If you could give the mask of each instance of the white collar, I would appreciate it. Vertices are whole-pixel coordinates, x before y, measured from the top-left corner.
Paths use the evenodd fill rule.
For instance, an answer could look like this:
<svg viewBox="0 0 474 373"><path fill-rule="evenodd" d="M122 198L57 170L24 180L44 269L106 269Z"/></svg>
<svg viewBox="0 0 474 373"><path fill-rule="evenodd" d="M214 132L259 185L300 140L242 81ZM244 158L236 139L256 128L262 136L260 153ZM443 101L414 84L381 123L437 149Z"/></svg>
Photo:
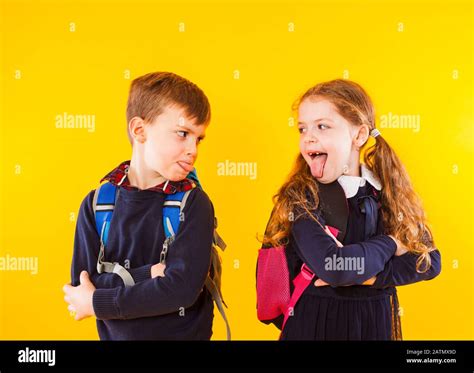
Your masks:
<svg viewBox="0 0 474 373"><path fill-rule="evenodd" d="M361 164L361 177L344 175L340 176L337 180L342 187L345 193L346 198L350 198L356 195L359 187L364 186L367 180L376 190L380 191L382 188L380 181L376 177L364 164Z"/></svg>

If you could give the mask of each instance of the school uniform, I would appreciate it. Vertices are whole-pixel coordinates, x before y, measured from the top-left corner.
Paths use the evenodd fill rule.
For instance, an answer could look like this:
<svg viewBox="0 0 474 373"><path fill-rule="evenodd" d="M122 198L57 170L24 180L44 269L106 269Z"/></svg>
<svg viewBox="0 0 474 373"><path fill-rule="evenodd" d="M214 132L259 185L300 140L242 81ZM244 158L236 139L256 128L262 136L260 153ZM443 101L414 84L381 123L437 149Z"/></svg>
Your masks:
<svg viewBox="0 0 474 373"><path fill-rule="evenodd" d="M130 162L124 162L111 172L104 179L120 187L116 203L105 252L105 261L117 262L128 270L135 282L134 286L125 287L122 278L114 273L97 273L97 261L100 244L99 236L96 230L93 206L94 191L90 192L81 205L76 228L71 274L73 287L79 285L79 275L82 270L87 270L96 289L93 296L93 305L97 320L98 332L101 340L208 340L212 337L213 303L211 295L203 286L209 270L214 227L214 210L211 202L205 192L188 179L178 182L164 183L146 190L140 190L130 186L126 173ZM183 214L185 218L174 241L169 248L164 277L151 278L151 266L159 262L165 235L163 227L163 206L165 194L191 190Z"/></svg>
<svg viewBox="0 0 474 373"><path fill-rule="evenodd" d="M347 225L343 241L344 247L339 248L331 237L312 219L308 217L298 218L293 222L289 242L285 251L290 277L290 291L294 290L292 281L300 271L304 261L316 276L314 280L320 278L332 286L315 287L313 283L307 287L297 303L282 332L281 340L397 340L402 338L397 295L395 286L403 285L433 278L439 274L441 266L439 250L431 253L431 267L426 273L417 273L416 268L417 255L410 253L395 257L396 242L385 234L379 210L380 206L377 195L381 188L380 183L366 167L361 165L361 177L341 176L336 182L342 187L347 202L348 212ZM322 224L326 225L324 205L318 210L317 217ZM362 266L343 267L338 269L335 263L363 263ZM378 276L373 286L361 285L374 276ZM283 316L271 321L281 329Z"/></svg>

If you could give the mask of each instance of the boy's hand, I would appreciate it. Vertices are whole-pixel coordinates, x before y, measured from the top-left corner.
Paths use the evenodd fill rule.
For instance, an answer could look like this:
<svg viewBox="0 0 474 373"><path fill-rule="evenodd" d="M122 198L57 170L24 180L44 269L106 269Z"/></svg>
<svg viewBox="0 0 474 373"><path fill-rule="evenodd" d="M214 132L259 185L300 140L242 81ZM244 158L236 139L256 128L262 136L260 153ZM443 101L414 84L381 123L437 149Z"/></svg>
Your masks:
<svg viewBox="0 0 474 373"><path fill-rule="evenodd" d="M159 277L165 277L164 270L166 269L166 265L159 263L154 265L151 268L151 276L152 278Z"/></svg>
<svg viewBox="0 0 474 373"><path fill-rule="evenodd" d="M80 285L74 287L69 284L64 285L63 290L65 294L64 300L69 304L68 310L75 313L75 320L79 321L83 319L91 316L95 316L93 305L93 294L96 288L95 287L90 280L87 271L82 271L80 275Z"/></svg>

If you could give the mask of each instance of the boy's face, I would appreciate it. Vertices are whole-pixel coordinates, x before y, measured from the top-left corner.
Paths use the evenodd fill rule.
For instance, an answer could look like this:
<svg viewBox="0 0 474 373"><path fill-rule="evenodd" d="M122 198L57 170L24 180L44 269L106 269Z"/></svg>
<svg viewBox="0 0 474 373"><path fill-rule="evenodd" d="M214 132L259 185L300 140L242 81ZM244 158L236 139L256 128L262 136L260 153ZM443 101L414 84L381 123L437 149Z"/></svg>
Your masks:
<svg viewBox="0 0 474 373"><path fill-rule="evenodd" d="M163 113L157 116L152 123L146 123L143 130L144 140L141 144L143 147L144 162L148 168L160 174L167 179L171 181L176 181L183 180L194 167L194 164L197 158L198 145L205 136L207 125L196 125L195 120L186 117L185 110L178 106L174 105L169 105L164 109Z"/></svg>
<svg viewBox="0 0 474 373"><path fill-rule="evenodd" d="M300 134L300 152L310 167L312 175L320 182L326 184L334 181L344 173L345 169L352 169L357 161L354 157L354 149L353 142L357 128L349 122L337 112L336 107L330 102L322 98L318 99L305 99L299 106L298 120L299 118L298 127Z"/></svg>

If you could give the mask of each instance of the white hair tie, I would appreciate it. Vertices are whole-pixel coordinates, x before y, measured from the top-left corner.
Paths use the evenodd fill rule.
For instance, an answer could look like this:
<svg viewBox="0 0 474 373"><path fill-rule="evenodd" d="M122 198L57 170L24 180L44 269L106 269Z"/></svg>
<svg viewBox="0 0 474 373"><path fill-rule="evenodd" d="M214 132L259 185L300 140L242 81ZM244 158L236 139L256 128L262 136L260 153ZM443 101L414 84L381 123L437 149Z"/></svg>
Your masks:
<svg viewBox="0 0 474 373"><path fill-rule="evenodd" d="M380 135L381 135L381 133L378 129L374 128L370 133L370 135L374 138L375 138Z"/></svg>

